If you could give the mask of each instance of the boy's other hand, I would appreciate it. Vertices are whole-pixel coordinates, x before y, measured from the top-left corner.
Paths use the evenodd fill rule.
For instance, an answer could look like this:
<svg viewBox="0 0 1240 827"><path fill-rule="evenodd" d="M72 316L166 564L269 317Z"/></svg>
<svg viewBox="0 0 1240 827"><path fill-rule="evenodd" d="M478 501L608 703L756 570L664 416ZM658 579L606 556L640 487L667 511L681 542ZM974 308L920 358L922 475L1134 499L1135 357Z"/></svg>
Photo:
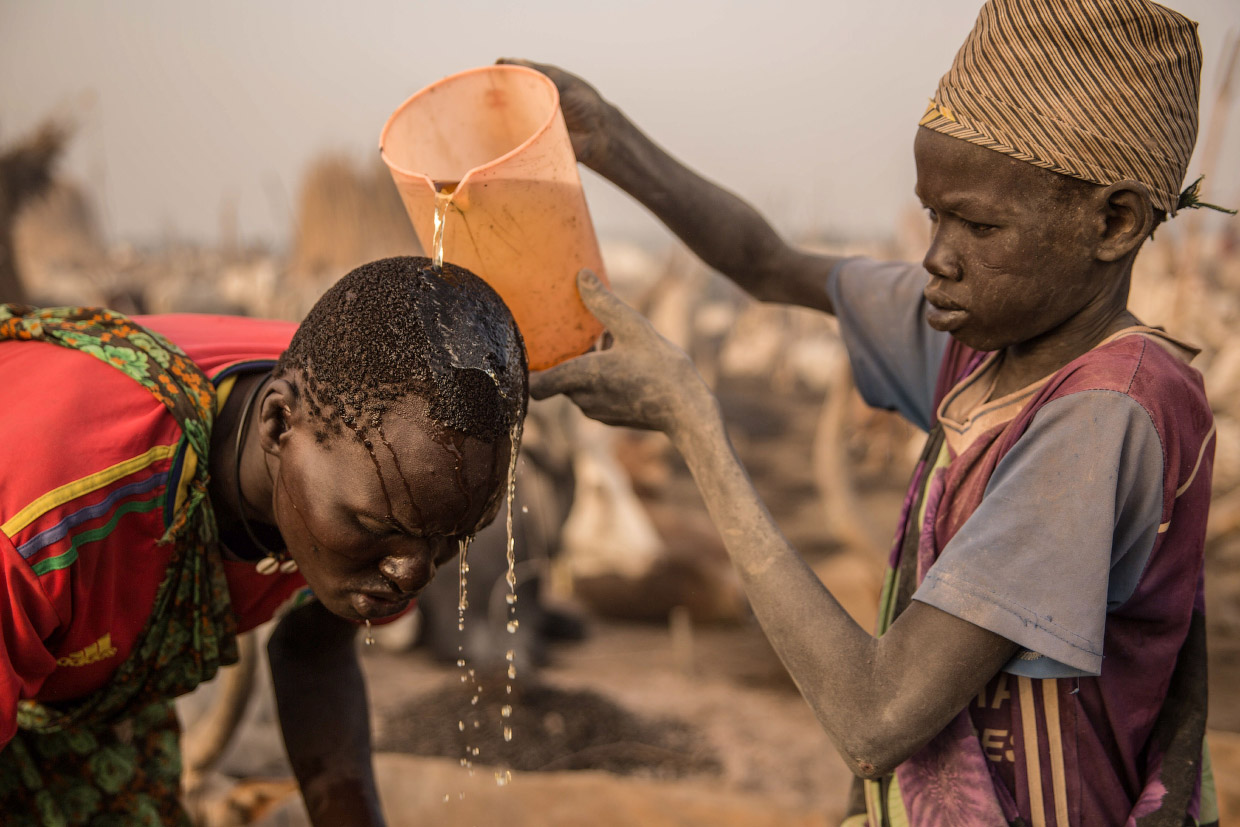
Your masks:
<svg viewBox="0 0 1240 827"><path fill-rule="evenodd" d="M610 107L597 91L584 80L571 73L552 65L539 63L519 58L498 58L497 64L518 65L534 69L548 76L557 86L560 96L560 105L577 160L592 168L597 168L605 160L608 149L607 117Z"/></svg>
<svg viewBox="0 0 1240 827"><path fill-rule="evenodd" d="M582 301L607 329L615 341L611 347L575 358L555 367L530 375L531 398L540 399L561 393L570 397L587 416L607 424L662 431L672 435L679 427L691 427L703 405L713 405L713 399L693 364L684 352L658 334L650 322L614 295L591 271L583 269L578 275L578 285Z"/></svg>

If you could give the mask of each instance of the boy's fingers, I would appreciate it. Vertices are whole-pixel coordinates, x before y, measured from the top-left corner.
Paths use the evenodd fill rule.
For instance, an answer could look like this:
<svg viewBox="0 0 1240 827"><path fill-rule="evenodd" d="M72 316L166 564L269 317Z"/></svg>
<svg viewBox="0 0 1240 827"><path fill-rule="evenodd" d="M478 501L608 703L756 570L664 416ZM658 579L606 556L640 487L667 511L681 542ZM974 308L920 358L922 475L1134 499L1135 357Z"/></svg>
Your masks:
<svg viewBox="0 0 1240 827"><path fill-rule="evenodd" d="M528 385L530 398L536 400L542 400L555 395L559 393L556 381L557 377L549 374L555 374L556 368L552 368L547 370L538 372L531 372Z"/></svg>
<svg viewBox="0 0 1240 827"><path fill-rule="evenodd" d="M541 371L531 373L529 379L529 392L532 399L541 400L558 394L569 393L580 385L582 373L579 361L588 357L578 357L560 365Z"/></svg>
<svg viewBox="0 0 1240 827"><path fill-rule="evenodd" d="M586 268L579 271L577 281L580 296L584 304L605 327L614 332L622 331L643 317L622 301L610 290L606 287L593 271Z"/></svg>

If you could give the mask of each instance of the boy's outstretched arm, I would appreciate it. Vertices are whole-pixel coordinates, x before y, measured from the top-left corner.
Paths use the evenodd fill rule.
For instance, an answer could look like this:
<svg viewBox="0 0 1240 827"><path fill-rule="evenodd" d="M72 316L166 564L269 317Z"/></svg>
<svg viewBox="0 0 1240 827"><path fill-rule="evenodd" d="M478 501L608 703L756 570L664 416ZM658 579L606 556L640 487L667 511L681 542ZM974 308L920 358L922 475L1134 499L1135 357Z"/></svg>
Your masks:
<svg viewBox="0 0 1240 827"><path fill-rule="evenodd" d="M373 775L368 708L364 680L357 658L355 642L357 626L332 614L318 602L311 602L290 612L280 622L267 645L279 719L288 755L313 825L356 825L360 827L384 825Z"/></svg>
<svg viewBox="0 0 1240 827"><path fill-rule="evenodd" d="M616 344L611 349L583 356L531 377L531 394L535 399L565 392L590 416L606 423L665 431L685 458L743 582L752 607L770 642L851 769L865 778L887 774L943 729L1017 651L1016 643L916 600L881 638L874 638L853 621L783 536L753 488L728 439L718 405L685 354L657 335L649 323L584 271L578 283L585 303L612 333Z"/></svg>
<svg viewBox="0 0 1240 827"><path fill-rule="evenodd" d="M578 160L616 184L648 208L708 265L727 276L759 300L795 304L829 312L833 310L826 290L827 276L839 258L807 253L790 245L745 201L693 172L656 145L619 110L582 79L557 67L504 57L499 62L528 66L547 74L559 87L562 109Z"/></svg>

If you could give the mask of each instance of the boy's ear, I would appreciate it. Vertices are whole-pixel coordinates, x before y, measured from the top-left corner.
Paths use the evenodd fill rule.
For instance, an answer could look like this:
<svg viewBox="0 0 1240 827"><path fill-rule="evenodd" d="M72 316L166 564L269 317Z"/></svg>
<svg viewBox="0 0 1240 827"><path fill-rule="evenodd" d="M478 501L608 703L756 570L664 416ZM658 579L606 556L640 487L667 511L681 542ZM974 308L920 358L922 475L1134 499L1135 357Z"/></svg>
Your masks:
<svg viewBox="0 0 1240 827"><path fill-rule="evenodd" d="M1099 260L1111 262L1122 259L1138 248L1154 229L1154 217L1151 197L1144 184L1131 180L1124 180L1104 188L1099 194L1099 205L1103 213L1103 230L1096 253Z"/></svg>
<svg viewBox="0 0 1240 827"><path fill-rule="evenodd" d="M261 447L265 453L279 455L283 443L283 439L290 429L297 406L298 396L292 384L286 379L278 378L272 380L264 391L260 402L258 427Z"/></svg>

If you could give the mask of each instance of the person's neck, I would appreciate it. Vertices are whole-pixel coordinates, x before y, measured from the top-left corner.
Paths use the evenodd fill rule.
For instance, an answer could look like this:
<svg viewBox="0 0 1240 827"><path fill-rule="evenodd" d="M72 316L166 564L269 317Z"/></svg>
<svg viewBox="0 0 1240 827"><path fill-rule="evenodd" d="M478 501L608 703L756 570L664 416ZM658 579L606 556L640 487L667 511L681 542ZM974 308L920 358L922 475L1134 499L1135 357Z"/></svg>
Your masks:
<svg viewBox="0 0 1240 827"><path fill-rule="evenodd" d="M1051 330L1035 338L1006 348L1001 352L996 383L990 398L996 399L1026 387L1056 372L1115 333L1141 323L1127 308L1128 280L1127 276L1117 281L1114 290L1100 296L1072 317Z"/></svg>
<svg viewBox="0 0 1240 827"><path fill-rule="evenodd" d="M238 377L223 409L216 418L211 441L210 476L209 493L219 521L228 524L238 522L243 508L245 516L251 524L260 523L275 525L269 504L272 500L271 483L264 464L259 435L260 426L259 415L261 388L270 378L269 373L261 372ZM238 464L237 447L238 434L243 424L243 413L250 420L240 447L242 453ZM237 471L240 471L240 499L238 499ZM246 404L252 397L254 401L246 412Z"/></svg>

